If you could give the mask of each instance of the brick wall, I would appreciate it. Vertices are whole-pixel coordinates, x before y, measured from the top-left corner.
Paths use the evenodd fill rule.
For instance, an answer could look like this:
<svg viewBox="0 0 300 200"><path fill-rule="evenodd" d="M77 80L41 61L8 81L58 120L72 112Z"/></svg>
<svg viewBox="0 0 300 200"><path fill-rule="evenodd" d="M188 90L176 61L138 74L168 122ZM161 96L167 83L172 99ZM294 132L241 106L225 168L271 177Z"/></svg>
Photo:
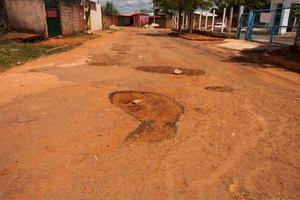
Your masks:
<svg viewBox="0 0 300 200"><path fill-rule="evenodd" d="M66 35L71 34L75 32L83 32L84 30L84 26L83 9L80 4L81 3L75 3L73 4L68 2L68 0L60 0L60 11L61 19L62 35Z"/></svg>

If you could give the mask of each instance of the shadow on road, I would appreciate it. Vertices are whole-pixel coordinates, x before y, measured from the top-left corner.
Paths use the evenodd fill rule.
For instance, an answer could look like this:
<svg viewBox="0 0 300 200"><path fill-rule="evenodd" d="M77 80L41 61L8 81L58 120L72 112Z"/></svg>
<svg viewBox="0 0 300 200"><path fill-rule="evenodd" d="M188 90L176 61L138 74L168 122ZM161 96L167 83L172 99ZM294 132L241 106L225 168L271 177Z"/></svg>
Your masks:
<svg viewBox="0 0 300 200"><path fill-rule="evenodd" d="M138 35L152 37L169 37L168 33L163 32L165 33L158 32L160 33L139 33L135 35Z"/></svg>
<svg viewBox="0 0 300 200"><path fill-rule="evenodd" d="M267 46L263 46L255 49L248 50L244 50L240 52L240 55L231 56L225 61L230 62L234 62L253 67L258 68L280 68L287 71L291 71L293 72L300 73L300 51L298 50L293 49L285 47L286 48L271 47Z"/></svg>

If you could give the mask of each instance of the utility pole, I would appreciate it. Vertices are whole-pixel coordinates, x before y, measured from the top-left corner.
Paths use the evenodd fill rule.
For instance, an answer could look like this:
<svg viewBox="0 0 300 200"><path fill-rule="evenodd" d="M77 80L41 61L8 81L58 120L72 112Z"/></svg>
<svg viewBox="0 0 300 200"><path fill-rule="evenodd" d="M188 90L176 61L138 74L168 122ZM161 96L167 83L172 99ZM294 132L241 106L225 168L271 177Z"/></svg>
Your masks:
<svg viewBox="0 0 300 200"><path fill-rule="evenodd" d="M231 33L232 27L233 13L234 9L232 6L230 9L229 23L228 28L228 33Z"/></svg>

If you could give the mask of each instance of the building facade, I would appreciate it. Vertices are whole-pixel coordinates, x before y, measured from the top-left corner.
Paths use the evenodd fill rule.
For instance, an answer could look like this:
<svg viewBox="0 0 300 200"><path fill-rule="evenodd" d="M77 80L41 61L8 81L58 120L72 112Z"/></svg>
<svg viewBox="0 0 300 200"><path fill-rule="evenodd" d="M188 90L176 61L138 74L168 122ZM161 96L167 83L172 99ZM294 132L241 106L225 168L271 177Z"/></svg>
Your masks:
<svg viewBox="0 0 300 200"><path fill-rule="evenodd" d="M5 5L6 9L7 20L9 25L9 29L13 31L30 33L42 35L45 37L43 38L54 37L60 35L67 35L71 34L75 32L82 32L87 29L85 21L88 20L85 18L84 11L85 11L83 7L84 4L82 0L3 0ZM100 0L90 0L91 4L93 8L90 13L91 17L94 23L90 24L92 29L102 29ZM90 5L88 2L88 6Z"/></svg>
<svg viewBox="0 0 300 200"><path fill-rule="evenodd" d="M275 22L276 24L276 16L278 16L278 14L276 11L276 9L281 9L280 12L281 12L280 14L279 25L279 29L278 34L281 35L285 35L288 29L290 19L291 11L292 4L300 4L300 0L272 0L271 3L270 9L272 14L271 15L270 25L272 26ZM297 19L296 20L297 22Z"/></svg>

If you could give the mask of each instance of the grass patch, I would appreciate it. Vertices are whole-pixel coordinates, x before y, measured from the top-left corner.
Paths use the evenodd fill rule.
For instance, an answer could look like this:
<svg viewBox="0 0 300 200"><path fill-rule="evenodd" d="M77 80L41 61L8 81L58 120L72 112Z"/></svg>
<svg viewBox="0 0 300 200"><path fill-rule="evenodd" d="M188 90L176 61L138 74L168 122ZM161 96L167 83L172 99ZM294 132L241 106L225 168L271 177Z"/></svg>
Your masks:
<svg viewBox="0 0 300 200"><path fill-rule="evenodd" d="M20 64L32 59L45 55L46 51L54 47L52 46L45 46L37 44L23 43L19 43L5 39L3 37L1 38L0 39L0 68L7 68L17 64Z"/></svg>

